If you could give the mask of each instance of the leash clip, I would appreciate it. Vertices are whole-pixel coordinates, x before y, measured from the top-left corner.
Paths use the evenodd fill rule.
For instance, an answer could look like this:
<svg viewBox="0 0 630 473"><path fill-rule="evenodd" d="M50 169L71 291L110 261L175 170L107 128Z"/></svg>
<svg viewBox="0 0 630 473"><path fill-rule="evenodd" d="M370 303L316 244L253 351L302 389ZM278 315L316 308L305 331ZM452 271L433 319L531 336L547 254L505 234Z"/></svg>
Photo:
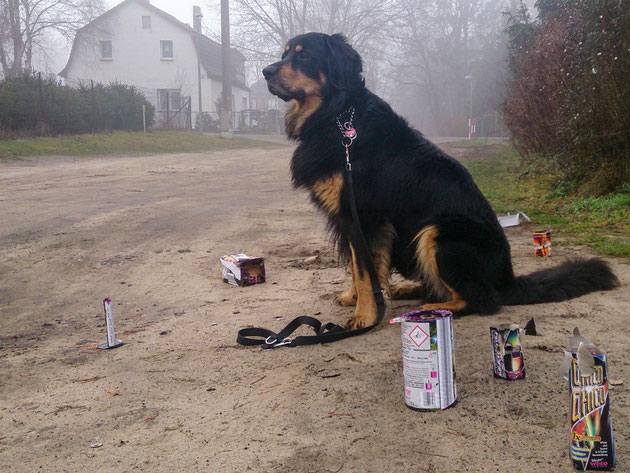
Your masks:
<svg viewBox="0 0 630 473"><path fill-rule="evenodd" d="M281 341L280 341L275 337L270 336L265 339L265 342L262 348L265 349L269 349L279 347L281 346L288 345L293 341L292 339L287 337Z"/></svg>
<svg viewBox="0 0 630 473"><path fill-rule="evenodd" d="M350 160L349 151L349 147L351 143L349 144L344 144L346 151L346 168L349 172L350 171L352 170L352 166Z"/></svg>

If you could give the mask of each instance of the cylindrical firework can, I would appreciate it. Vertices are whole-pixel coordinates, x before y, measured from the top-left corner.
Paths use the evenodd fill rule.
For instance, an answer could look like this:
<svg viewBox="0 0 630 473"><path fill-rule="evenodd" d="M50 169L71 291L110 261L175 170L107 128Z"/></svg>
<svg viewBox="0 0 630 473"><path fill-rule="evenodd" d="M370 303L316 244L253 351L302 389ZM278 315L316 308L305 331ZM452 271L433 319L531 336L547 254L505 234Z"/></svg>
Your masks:
<svg viewBox="0 0 630 473"><path fill-rule="evenodd" d="M523 353L520 338L520 327L515 324L503 324L490 327L494 376L500 378L508 380L513 380L520 379L525 377L525 373Z"/></svg>
<svg viewBox="0 0 630 473"><path fill-rule="evenodd" d="M403 374L406 405L414 410L427 411L443 410L454 404L457 398L455 379L454 339L452 324L452 312L445 310L416 310L400 316L402 331L403 363Z"/></svg>
<svg viewBox="0 0 630 473"><path fill-rule="evenodd" d="M547 257L551 256L551 231L538 231L533 233L534 251L534 256L540 256Z"/></svg>

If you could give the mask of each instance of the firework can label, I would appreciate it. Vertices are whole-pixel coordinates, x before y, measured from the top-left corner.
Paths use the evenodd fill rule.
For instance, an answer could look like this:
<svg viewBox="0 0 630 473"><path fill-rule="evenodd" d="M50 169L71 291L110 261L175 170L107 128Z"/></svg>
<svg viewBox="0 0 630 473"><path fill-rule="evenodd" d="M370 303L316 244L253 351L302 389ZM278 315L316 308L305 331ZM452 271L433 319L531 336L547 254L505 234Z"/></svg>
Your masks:
<svg viewBox="0 0 630 473"><path fill-rule="evenodd" d="M589 470L604 471L614 470L615 464L615 457L610 400L609 393L607 360L606 355L591 345L588 349L592 356L593 362L589 370L593 372L588 376L583 376L580 369L579 354L574 352L572 356L569 374L570 410L570 455L575 469L581 471Z"/></svg>
<svg viewBox="0 0 630 473"><path fill-rule="evenodd" d="M540 256L547 257L551 256L551 231L540 231L533 233L534 251L534 256Z"/></svg>
<svg viewBox="0 0 630 473"><path fill-rule="evenodd" d="M455 381L454 354L454 341L452 325L452 315L450 311L430 311L423 310L410 312L401 316L403 359L403 369L405 400L407 406L415 410L428 411L443 410L454 404L457 397Z"/></svg>
<svg viewBox="0 0 630 473"><path fill-rule="evenodd" d="M525 377L525 373L523 352L520 337L520 326L513 324L503 324L490 327L492 351L493 367L495 377L510 380L520 379Z"/></svg>

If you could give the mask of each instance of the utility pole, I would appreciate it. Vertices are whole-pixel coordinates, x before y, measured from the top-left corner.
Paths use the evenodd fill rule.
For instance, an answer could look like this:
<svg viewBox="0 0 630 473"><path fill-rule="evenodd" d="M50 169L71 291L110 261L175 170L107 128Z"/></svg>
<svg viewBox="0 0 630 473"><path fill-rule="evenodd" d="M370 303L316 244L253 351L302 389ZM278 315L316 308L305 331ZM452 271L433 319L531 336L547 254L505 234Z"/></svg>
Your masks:
<svg viewBox="0 0 630 473"><path fill-rule="evenodd" d="M229 0L221 0L221 34L222 56L222 97L221 120L221 136L225 138L232 138L232 66L230 46L229 2Z"/></svg>
<svg viewBox="0 0 630 473"><path fill-rule="evenodd" d="M203 16L199 6L193 6L193 28L198 34L196 37L197 61L197 70L198 92L198 109L197 122L199 126L199 132L203 134L202 95L201 68L200 53L202 28L201 27L201 20Z"/></svg>

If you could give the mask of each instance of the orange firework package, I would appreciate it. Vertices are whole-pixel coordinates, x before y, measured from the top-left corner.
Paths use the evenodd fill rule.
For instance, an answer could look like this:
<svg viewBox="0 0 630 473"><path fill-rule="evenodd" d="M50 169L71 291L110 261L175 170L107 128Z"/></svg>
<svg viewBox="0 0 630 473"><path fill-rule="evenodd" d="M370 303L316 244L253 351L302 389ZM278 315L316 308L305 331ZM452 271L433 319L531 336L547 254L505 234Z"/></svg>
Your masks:
<svg viewBox="0 0 630 473"><path fill-rule="evenodd" d="M533 233L534 249L534 256L540 256L547 257L551 256L551 231L540 231Z"/></svg>
<svg viewBox="0 0 630 473"><path fill-rule="evenodd" d="M265 282L265 269L263 257L251 257L244 254L236 254L232 255L227 255L220 258L223 281L236 286L246 286Z"/></svg>
<svg viewBox="0 0 630 473"><path fill-rule="evenodd" d="M606 354L596 347L575 328L569 340L570 353L565 351L565 360L562 371L566 379L568 375L571 408L570 406L570 455L575 469L581 471L589 470L604 471L614 470L615 458L611 411L608 381L608 367Z"/></svg>

